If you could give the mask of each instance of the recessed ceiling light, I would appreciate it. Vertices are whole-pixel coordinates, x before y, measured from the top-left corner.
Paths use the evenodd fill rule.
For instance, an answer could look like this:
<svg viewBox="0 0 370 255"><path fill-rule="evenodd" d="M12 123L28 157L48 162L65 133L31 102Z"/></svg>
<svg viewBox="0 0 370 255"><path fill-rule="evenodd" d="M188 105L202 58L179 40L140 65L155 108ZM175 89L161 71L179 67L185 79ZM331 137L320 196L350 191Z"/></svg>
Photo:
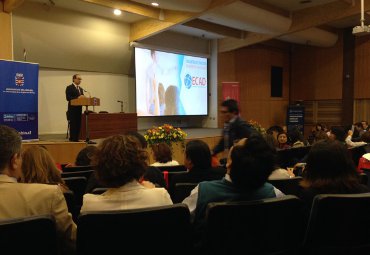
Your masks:
<svg viewBox="0 0 370 255"><path fill-rule="evenodd" d="M159 5L159 3L155 2L153 2L150 4L156 7L160 6Z"/></svg>
<svg viewBox="0 0 370 255"><path fill-rule="evenodd" d="M113 11L114 15L118 16L122 14L122 11L118 9L116 9Z"/></svg>

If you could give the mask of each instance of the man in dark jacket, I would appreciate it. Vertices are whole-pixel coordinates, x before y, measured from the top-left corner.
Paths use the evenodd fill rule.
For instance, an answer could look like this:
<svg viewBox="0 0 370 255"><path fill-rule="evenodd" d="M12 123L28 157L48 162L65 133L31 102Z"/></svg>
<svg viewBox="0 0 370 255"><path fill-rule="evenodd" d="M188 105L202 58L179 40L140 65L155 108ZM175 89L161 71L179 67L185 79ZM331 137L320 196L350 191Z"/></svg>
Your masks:
<svg viewBox="0 0 370 255"><path fill-rule="evenodd" d="M237 101L233 99L229 99L222 102L221 107L221 112L224 118L225 124L224 122L223 137L219 142L213 149L213 155L217 154L224 151L228 151L233 145L234 141L237 141L243 138L248 138L252 132L256 132L252 126L248 124L242 119L240 118L239 114L239 110Z"/></svg>

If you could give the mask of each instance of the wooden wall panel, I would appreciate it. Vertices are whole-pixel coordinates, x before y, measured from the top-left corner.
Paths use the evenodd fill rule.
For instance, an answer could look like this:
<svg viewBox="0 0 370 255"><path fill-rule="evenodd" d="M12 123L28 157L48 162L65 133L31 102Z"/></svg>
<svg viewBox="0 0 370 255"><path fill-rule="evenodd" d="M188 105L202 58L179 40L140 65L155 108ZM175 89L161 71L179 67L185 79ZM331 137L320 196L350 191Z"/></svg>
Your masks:
<svg viewBox="0 0 370 255"><path fill-rule="evenodd" d="M370 98L370 68L369 70L370 64L370 36L363 36L361 37L356 37L355 63L354 92L354 98L357 99Z"/></svg>
<svg viewBox="0 0 370 255"><path fill-rule="evenodd" d="M222 82L234 81L238 81L236 80L235 71L235 53L236 52L232 51L231 52L227 52L221 53L218 54L218 63L217 61L218 66L217 70L218 74L218 85L217 83L218 89L217 91L218 99L217 107L219 107L222 101ZM223 127L223 123L224 121L221 117L221 116L218 111L218 127Z"/></svg>
<svg viewBox="0 0 370 255"><path fill-rule="evenodd" d="M342 84L343 62L343 40L341 36L337 43L334 47L326 48L321 48L308 46L296 45L293 47L291 57L291 101L302 100L314 100L337 99L342 99Z"/></svg>
<svg viewBox="0 0 370 255"><path fill-rule="evenodd" d="M219 85L224 81L229 81L223 77L229 77L235 73L235 81L240 82L241 89L240 94L241 101L240 104L242 118L246 120L254 120L260 123L263 127L268 128L269 126L278 124L285 125L286 111L289 100L289 77L290 73L289 66L289 54L288 50L262 45L249 47L233 51L234 59L231 70L227 61L219 62L218 77ZM278 66L283 68L283 97L279 98L273 98L270 96L271 66ZM223 127L223 121L219 114L219 127ZM219 103L223 99L220 91L219 96ZM218 55L224 57L223 52ZM230 74L225 74L226 69ZM229 53L229 57L233 54Z"/></svg>
<svg viewBox="0 0 370 255"><path fill-rule="evenodd" d="M0 51L0 59L4 59L11 60L13 59L12 50L12 40L11 21L11 15L2 11L3 9L3 3L4 2L0 1Z"/></svg>
<svg viewBox="0 0 370 255"><path fill-rule="evenodd" d="M355 99L354 102L354 108L353 121L354 123L360 121L364 120L370 122L370 99Z"/></svg>

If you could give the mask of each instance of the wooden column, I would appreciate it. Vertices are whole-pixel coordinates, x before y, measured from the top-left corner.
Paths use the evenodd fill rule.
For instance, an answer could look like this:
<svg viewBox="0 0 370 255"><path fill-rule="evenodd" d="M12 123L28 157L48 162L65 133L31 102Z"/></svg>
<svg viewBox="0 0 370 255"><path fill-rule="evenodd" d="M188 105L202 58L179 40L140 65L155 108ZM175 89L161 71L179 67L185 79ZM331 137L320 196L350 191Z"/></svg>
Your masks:
<svg viewBox="0 0 370 255"><path fill-rule="evenodd" d="M343 125L349 125L353 124L353 118L354 86L354 76L355 54L355 37L352 33L352 28L349 28L344 31L343 36L343 73L342 96L342 121L341 121Z"/></svg>
<svg viewBox="0 0 370 255"><path fill-rule="evenodd" d="M4 12L4 7L5 3L4 2L0 0L0 39L1 37L0 44L0 59L4 59L11 60L13 59L12 50L12 40L11 19L11 14Z"/></svg>

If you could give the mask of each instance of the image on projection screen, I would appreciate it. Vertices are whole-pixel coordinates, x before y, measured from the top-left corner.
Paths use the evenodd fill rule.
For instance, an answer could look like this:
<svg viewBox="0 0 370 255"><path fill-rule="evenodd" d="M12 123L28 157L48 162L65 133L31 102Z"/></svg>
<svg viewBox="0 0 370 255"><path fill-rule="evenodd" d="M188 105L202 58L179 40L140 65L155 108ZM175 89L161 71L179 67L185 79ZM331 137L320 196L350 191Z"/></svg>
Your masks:
<svg viewBox="0 0 370 255"><path fill-rule="evenodd" d="M136 98L136 108L138 116L162 116L185 115L208 115L207 99L208 93L207 58L197 57L187 55L177 54L141 48L135 48Z"/></svg>

